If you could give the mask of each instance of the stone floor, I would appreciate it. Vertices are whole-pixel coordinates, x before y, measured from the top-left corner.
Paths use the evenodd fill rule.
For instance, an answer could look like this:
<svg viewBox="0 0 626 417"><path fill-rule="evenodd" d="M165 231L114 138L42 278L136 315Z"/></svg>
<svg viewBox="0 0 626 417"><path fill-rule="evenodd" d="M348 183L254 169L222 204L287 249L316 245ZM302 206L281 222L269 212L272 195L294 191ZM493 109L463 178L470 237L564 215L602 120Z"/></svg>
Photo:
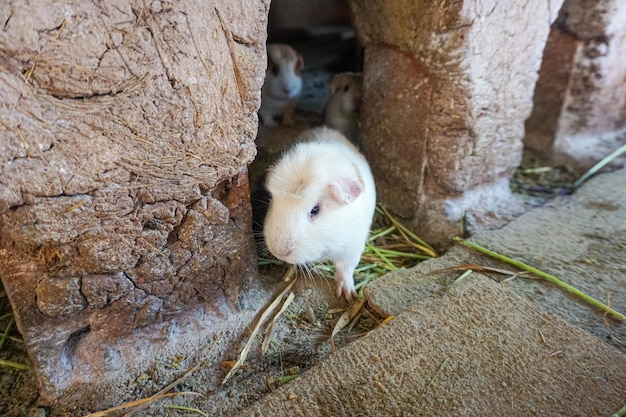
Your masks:
<svg viewBox="0 0 626 417"><path fill-rule="evenodd" d="M543 280L520 277L505 281L506 274L474 272L460 282L454 282L463 272L441 269L471 264L515 271L513 267L458 245L442 257L385 276L368 285L368 304L384 316L395 315L393 320L325 359L294 381L266 396L241 414L248 416L340 416L425 415L606 416L618 411L626 402L626 322L614 319L586 302ZM471 241L549 272L622 313L626 311L626 169L593 178L573 195L558 198L548 205L530 211L500 230L478 233Z"/></svg>

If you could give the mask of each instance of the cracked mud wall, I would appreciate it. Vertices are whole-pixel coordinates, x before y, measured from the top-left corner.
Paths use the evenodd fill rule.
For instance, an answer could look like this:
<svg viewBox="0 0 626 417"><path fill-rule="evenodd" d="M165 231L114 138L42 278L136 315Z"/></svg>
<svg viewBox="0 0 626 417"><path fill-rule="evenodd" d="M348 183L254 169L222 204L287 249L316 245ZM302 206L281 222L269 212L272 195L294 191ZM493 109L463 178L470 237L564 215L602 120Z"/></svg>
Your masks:
<svg viewBox="0 0 626 417"><path fill-rule="evenodd" d="M382 203L411 224L421 237L432 243L444 246L457 234L466 220L500 226L515 210L507 183L521 159L524 122L532 109L532 94L550 25L555 19L562 0L510 4L496 1L412 1L378 2L367 0L352 0L350 4L358 36L365 49L364 86L362 117L363 148L371 163ZM393 192L399 183L406 187L401 194Z"/></svg>
<svg viewBox="0 0 626 417"><path fill-rule="evenodd" d="M566 0L552 29L544 54L537 85L534 92L534 105L532 114L526 123L525 145L557 164L563 164L575 169L586 169L624 143L626 123L626 65L624 59L626 55L626 3L619 0Z"/></svg>
<svg viewBox="0 0 626 417"><path fill-rule="evenodd" d="M256 117L265 67L265 41L269 1L168 2L164 1L57 2L41 0L28 3L5 1L0 9L0 157L0 273L42 386L43 400L52 400L80 382L96 382L117 377L119 373L150 361L155 350L187 343L182 352L194 350L184 334L210 329L212 317L227 317L235 311L243 290L256 276L254 243L251 233L247 165L255 156ZM193 323L195 315L206 317L209 323Z"/></svg>

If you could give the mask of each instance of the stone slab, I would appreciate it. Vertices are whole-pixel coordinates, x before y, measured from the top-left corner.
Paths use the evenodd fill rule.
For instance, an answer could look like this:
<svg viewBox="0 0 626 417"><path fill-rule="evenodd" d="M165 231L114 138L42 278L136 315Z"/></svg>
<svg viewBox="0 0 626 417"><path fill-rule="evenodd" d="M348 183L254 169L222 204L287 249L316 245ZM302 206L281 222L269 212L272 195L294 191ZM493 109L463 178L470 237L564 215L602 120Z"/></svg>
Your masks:
<svg viewBox="0 0 626 417"><path fill-rule="evenodd" d="M534 209L519 217L500 230L479 232L469 240L480 245L549 273L604 303L608 303L622 313L626 315L626 195L615 190L626 190L626 169L593 177L572 195L559 197L545 206ZM456 279L463 271L432 272L469 264L474 264L513 271L520 271L515 268L474 251L458 246L448 251L444 257L421 263L408 273L397 272L383 277L368 286L370 301L381 315L397 315L408 306L439 290ZM551 283L542 280L517 278L502 284L545 308L618 347L625 350L626 324L608 317L606 322L603 312ZM488 274L500 282L509 277L498 273Z"/></svg>
<svg viewBox="0 0 626 417"><path fill-rule="evenodd" d="M474 273L470 278L410 307L390 322L334 354L291 383L280 388L241 414L247 416L360 416L403 415L576 415L583 416L608 415L621 407L626 386L626 355L551 313L539 309L530 302L483 275Z"/></svg>

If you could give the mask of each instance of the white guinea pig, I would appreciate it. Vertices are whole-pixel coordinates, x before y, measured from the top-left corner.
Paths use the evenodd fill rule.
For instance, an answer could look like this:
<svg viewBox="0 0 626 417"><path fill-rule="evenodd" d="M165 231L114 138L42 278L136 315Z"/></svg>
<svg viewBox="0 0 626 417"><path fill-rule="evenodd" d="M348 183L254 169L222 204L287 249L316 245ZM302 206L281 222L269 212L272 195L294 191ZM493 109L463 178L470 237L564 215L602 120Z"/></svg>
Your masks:
<svg viewBox="0 0 626 417"><path fill-rule="evenodd" d="M297 143L283 154L277 163L269 169L265 185L272 197L265 220L264 235L266 244L271 253L279 259L295 265L308 265L329 260L333 262L336 268L337 297L343 295L348 301L355 294L353 274L359 261L368 237L376 202L375 184L367 161L345 137L335 130L325 127L318 127L302 133L298 139L306 141Z"/></svg>
<svg viewBox="0 0 626 417"><path fill-rule="evenodd" d="M277 126L275 117L281 116L283 124L289 126L294 124L293 115L302 91L302 79L301 72L304 67L304 61L301 55L289 45L276 43L267 45L268 60L265 80L261 92L261 105L258 113L264 126L268 127Z"/></svg>
<svg viewBox="0 0 626 417"><path fill-rule="evenodd" d="M348 72L334 75L331 80L330 85L331 96L324 110L324 123L328 126L338 130L352 140L358 142L360 129L359 122L362 91L363 77L361 73L352 73Z"/></svg>

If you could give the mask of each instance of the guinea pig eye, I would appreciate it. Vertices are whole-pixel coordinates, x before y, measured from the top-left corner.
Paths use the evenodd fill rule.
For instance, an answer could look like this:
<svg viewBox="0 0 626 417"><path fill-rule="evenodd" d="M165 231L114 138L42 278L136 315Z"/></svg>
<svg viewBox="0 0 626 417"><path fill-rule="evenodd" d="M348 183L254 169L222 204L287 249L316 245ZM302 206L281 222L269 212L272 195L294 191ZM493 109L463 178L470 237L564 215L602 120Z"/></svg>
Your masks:
<svg viewBox="0 0 626 417"><path fill-rule="evenodd" d="M349 86L347 84L344 88L344 92L347 92L349 90Z"/></svg>
<svg viewBox="0 0 626 417"><path fill-rule="evenodd" d="M310 218L313 218L319 214L320 209L319 204L317 204L311 209L310 214Z"/></svg>
<svg viewBox="0 0 626 417"><path fill-rule="evenodd" d="M272 66L270 69L271 73L275 76L277 76L279 72L279 68L276 66Z"/></svg>

